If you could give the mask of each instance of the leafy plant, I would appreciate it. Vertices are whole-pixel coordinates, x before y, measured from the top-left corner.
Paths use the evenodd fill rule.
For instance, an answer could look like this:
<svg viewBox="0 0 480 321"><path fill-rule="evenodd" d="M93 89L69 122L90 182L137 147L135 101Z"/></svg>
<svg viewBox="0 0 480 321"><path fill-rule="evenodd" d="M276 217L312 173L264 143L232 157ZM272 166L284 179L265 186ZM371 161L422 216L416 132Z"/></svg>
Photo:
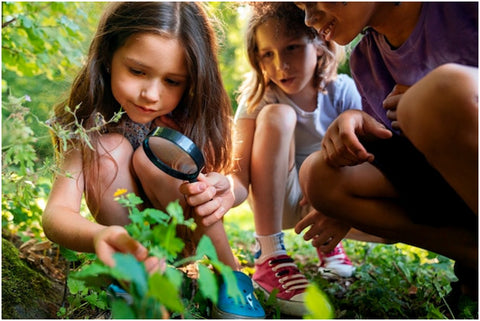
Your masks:
<svg viewBox="0 0 480 321"><path fill-rule="evenodd" d="M450 283L456 280L453 270L453 262L449 259L440 255L403 244L395 244L389 245L350 241L344 241L345 247L352 260L359 262L355 276L347 288L343 288L340 283L329 282L319 276L313 276L315 283L328 294L336 308L336 317L351 319L364 318L373 319L438 318L459 317L452 315L452 309L444 299L451 289Z"/></svg>
<svg viewBox="0 0 480 321"><path fill-rule="evenodd" d="M312 284L307 288L305 297L306 299L305 303L310 313L304 317L310 319L333 319L335 314L334 308L325 292L319 289L315 284Z"/></svg>
<svg viewBox="0 0 480 321"><path fill-rule="evenodd" d="M39 165L35 145L39 139L31 127L32 123L37 122L37 118L31 114L29 108L24 106L31 99L27 96L19 97L8 96L8 100L2 104L2 114L6 120L2 122L2 157L3 161L2 168L2 228L12 233L18 233L25 240L33 235L38 238L42 233L40 221L43 210L41 200L46 198L50 190L49 179L49 161Z"/></svg>
<svg viewBox="0 0 480 321"><path fill-rule="evenodd" d="M134 194L123 194L127 191L119 190L116 194L116 200L129 209L131 224L125 227L129 233L149 250L149 254L167 262L166 270L148 274L143 263L138 261L130 254L117 253L113 255L116 262L116 267L109 267L98 260L84 266L78 271L72 273L71 278L85 282L86 286L99 289L109 283L116 282L131 296L131 303L114 296L111 303L113 318L166 318L177 316L191 315L192 313L186 310L187 306L191 310L198 307L189 300L201 302L211 301L216 304L220 282L225 282L228 290L228 295L239 300L242 298L237 286L235 277L231 268L219 261L214 247L210 239L204 236L199 240L195 256L178 259L184 247L184 241L176 236L177 226L183 225L191 229L196 228L192 218L185 221L182 208L177 201L170 203L166 209L167 214L159 210L150 208L140 211L137 206L141 204L142 200ZM198 294L193 298L189 295L193 289L187 289L186 293L182 291L184 285L189 283L188 276L178 268L193 263L197 266L198 272Z"/></svg>
<svg viewBox="0 0 480 321"><path fill-rule="evenodd" d="M89 17L89 10L103 8L105 4L101 3L88 5L78 2L2 2L2 71L9 70L13 71L19 76L25 76L29 77L41 74L45 74L50 79L64 78L75 67L79 66L86 47L84 42L90 37L96 22L96 15ZM88 27L88 23L94 25Z"/></svg>

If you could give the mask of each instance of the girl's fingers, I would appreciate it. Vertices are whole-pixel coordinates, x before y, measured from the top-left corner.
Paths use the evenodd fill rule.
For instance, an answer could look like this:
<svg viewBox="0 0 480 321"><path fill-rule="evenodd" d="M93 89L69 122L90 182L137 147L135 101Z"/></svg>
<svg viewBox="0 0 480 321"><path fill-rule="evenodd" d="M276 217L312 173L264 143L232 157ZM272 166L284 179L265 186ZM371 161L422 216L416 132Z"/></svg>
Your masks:
<svg viewBox="0 0 480 321"><path fill-rule="evenodd" d="M194 195L204 192L207 188L208 187L206 183L198 181L198 182L189 183L189 182L182 183L179 188L180 193L181 193L187 196Z"/></svg>
<svg viewBox="0 0 480 321"><path fill-rule="evenodd" d="M216 190L213 186L209 186L202 192L200 192L196 194L190 194L190 196L186 196L187 203L191 206L194 207L200 208L204 205L209 202L214 198L216 194Z"/></svg>
<svg viewBox="0 0 480 321"><path fill-rule="evenodd" d="M144 262L146 270L150 274L157 272L161 272L165 271L166 267L166 264L165 259L160 259L156 257L148 257Z"/></svg>
<svg viewBox="0 0 480 321"><path fill-rule="evenodd" d="M220 206L218 209L211 214L202 219L202 224L205 226L209 226L213 224L222 219L226 212L226 210L222 207Z"/></svg>
<svg viewBox="0 0 480 321"><path fill-rule="evenodd" d="M148 255L147 249L137 241L133 239L123 227L117 226L110 226L99 232L99 233L95 238L95 247L97 255L107 266L115 266L115 261L113 258L114 253L118 252L125 253L129 253L135 256L137 260L141 261L145 260Z"/></svg>

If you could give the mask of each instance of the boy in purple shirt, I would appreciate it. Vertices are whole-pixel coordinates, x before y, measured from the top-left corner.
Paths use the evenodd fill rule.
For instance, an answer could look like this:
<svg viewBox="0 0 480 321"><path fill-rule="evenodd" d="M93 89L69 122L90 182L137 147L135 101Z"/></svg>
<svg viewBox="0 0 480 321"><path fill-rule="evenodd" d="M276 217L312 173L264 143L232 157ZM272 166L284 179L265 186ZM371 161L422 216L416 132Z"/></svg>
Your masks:
<svg viewBox="0 0 480 321"><path fill-rule="evenodd" d="M295 226L297 233L310 226L305 235L307 239L315 238L316 232L322 230L320 214L338 220L344 224L396 242L403 242L445 255L456 261L455 268L461 290L476 298L478 293L478 3L358 2L307 2L296 4L306 11L306 24L315 27L326 39L345 45L362 32L366 33L351 55L352 74L362 97L363 111L348 111L340 115L328 129L319 152L310 155L304 162L300 171L300 182L307 200L320 212L314 216L307 216ZM344 236L332 235L332 239L340 239Z"/></svg>

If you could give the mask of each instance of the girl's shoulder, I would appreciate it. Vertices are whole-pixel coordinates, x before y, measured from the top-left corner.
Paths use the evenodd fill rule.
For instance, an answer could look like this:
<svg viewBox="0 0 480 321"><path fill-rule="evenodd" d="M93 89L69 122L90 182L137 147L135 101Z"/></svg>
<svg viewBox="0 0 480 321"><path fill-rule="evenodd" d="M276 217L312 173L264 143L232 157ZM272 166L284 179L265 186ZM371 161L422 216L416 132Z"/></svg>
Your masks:
<svg viewBox="0 0 480 321"><path fill-rule="evenodd" d="M348 109L360 109L361 105L361 98L354 81L349 75L345 74L338 74L336 78L327 85L327 94L333 106L342 111Z"/></svg>
<svg viewBox="0 0 480 321"><path fill-rule="evenodd" d="M341 92L345 91L356 90L356 86L354 81L349 75L345 74L338 74L336 78L334 80L327 84L327 92L332 93Z"/></svg>

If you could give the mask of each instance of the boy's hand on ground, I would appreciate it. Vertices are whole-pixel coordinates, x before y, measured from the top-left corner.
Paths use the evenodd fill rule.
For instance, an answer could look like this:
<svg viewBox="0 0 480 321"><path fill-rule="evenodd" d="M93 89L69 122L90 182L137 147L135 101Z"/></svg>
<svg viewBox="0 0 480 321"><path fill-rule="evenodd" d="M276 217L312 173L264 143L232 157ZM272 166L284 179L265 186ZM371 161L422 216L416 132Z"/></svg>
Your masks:
<svg viewBox="0 0 480 321"><path fill-rule="evenodd" d="M226 176L213 172L204 175L200 174L197 182L191 183L183 183L180 187L180 192L184 194L188 205L194 207L194 212L200 219L200 223L205 226L209 226L220 220L229 209L233 206L235 199L234 195L232 191L230 182Z"/></svg>
<svg viewBox="0 0 480 321"><path fill-rule="evenodd" d="M144 261L145 266L147 271L150 273L165 269L165 262L155 257L148 257L148 250L140 243L131 237L126 230L126 229L120 226L108 226L97 233L94 238L94 245L96 253L99 259L107 265L113 267L115 266L115 261L113 257L114 253L118 252L123 253L131 253L139 261Z"/></svg>

